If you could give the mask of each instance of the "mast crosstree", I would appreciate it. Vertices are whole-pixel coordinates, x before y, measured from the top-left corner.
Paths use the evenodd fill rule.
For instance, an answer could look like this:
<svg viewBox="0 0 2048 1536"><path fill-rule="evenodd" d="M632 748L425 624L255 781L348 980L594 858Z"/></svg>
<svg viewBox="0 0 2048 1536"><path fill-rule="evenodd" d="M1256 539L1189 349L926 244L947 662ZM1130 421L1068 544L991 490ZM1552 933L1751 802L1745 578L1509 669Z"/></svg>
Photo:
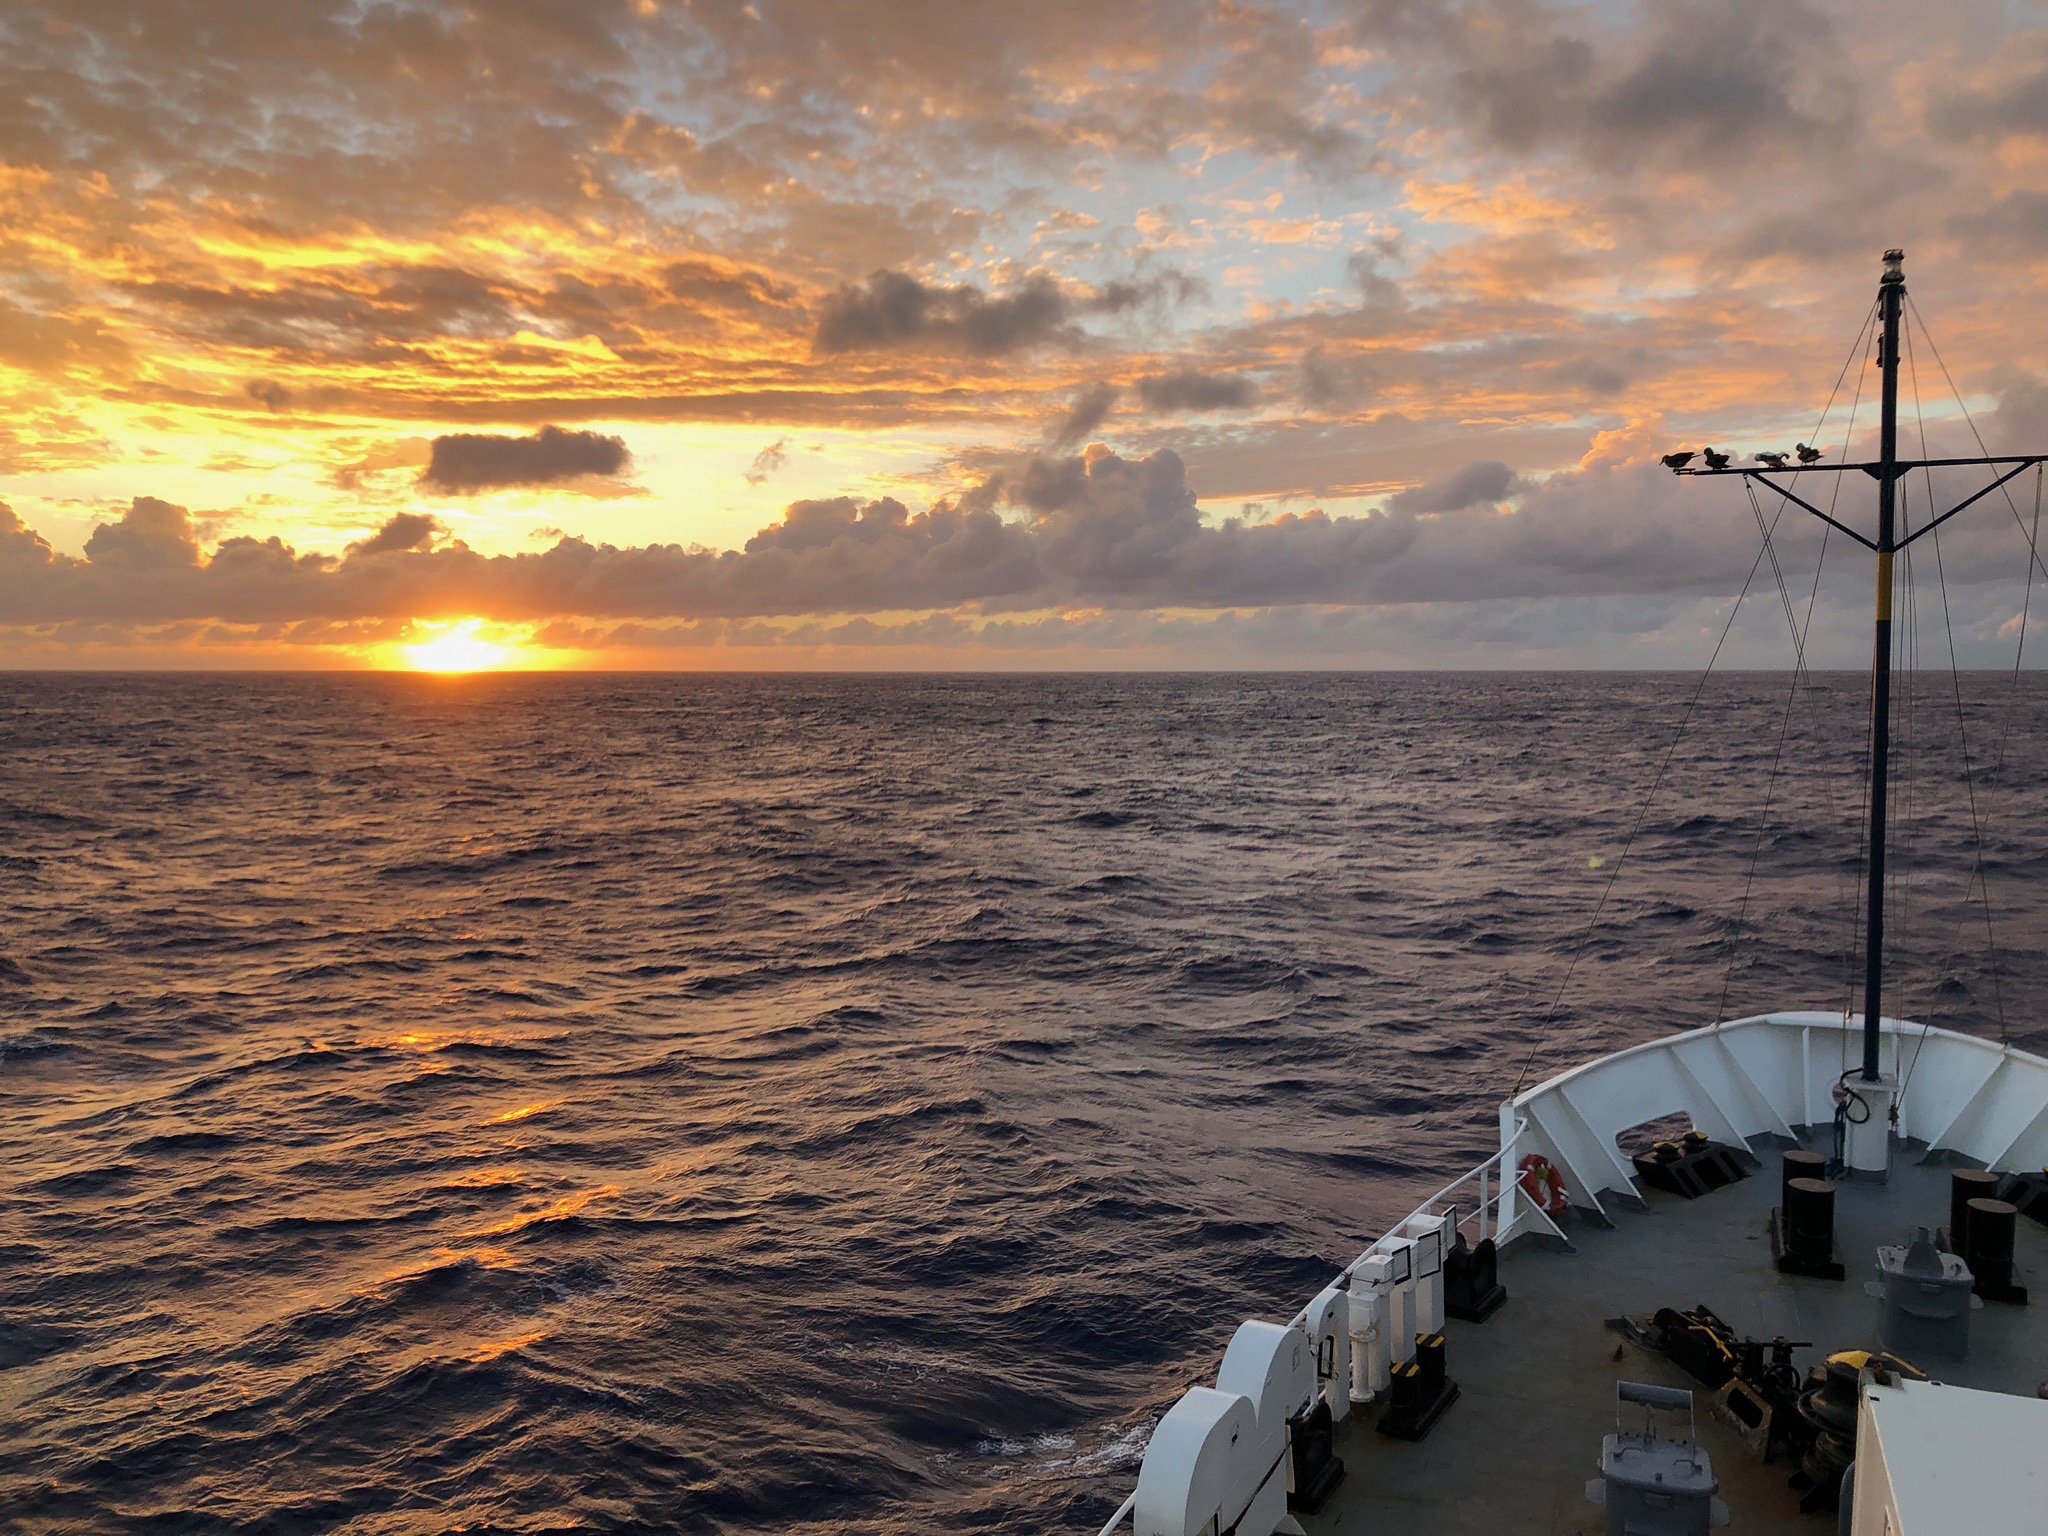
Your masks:
<svg viewBox="0 0 2048 1536"><path fill-rule="evenodd" d="M2048 463L2048 454L1959 458L1900 459L1897 452L1898 376L1902 312L1905 300L1904 252L1887 250L1879 286L1881 398L1879 459L1867 462L1778 464L1755 468L1722 463L1699 469L1685 467L1692 454L1676 454L1666 461L1678 475L1706 477L1741 477L1772 491L1876 554L1875 607L1871 698L1869 844L1865 932L1864 1023L1861 1079L1872 1086L1881 1083L1880 1048L1883 990L1884 903L1890 726L1894 555L2034 465ZM2013 466L1975 492L1902 538L1897 535L1897 484L1915 469ZM1779 483L1779 476L1863 471L1878 481L1878 526L1875 540L1850 527Z"/></svg>

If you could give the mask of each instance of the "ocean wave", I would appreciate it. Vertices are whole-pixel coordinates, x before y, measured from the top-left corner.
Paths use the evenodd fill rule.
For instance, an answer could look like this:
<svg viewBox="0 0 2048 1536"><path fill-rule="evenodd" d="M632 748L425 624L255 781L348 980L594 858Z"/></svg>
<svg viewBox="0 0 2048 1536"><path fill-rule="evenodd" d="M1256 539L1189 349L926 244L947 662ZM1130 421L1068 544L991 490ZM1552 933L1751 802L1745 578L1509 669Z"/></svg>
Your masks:
<svg viewBox="0 0 2048 1536"><path fill-rule="evenodd" d="M1759 853L1759 803L1784 719L1782 679L1716 682L1711 728L1678 754L1633 846L1628 835L1691 683L1665 677L499 678L483 694L384 678L42 679L14 675L0 745L38 788L0 801L0 875L14 1235L0 1245L0 1361L24 1386L0 1448L0 1524L69 1532L504 1529L1023 1533L1099 1524L1122 1496L1158 1414L1246 1316L1290 1314L1359 1242L1488 1150L1499 1099L1527 1059L1535 1072L1728 1008L1840 1004L1859 850L1850 815L1864 695L1843 685L1798 719ZM1977 774L1983 858L1966 808L1931 803L1960 764L1923 759L1900 824L1915 913L1895 956L1902 1009L1951 1027L2037 1039L2048 961L2020 940L2048 925L2048 836L2026 802L2048 748L2016 730L2003 772ZM1973 875L1992 886L2001 968L1992 987Z"/></svg>

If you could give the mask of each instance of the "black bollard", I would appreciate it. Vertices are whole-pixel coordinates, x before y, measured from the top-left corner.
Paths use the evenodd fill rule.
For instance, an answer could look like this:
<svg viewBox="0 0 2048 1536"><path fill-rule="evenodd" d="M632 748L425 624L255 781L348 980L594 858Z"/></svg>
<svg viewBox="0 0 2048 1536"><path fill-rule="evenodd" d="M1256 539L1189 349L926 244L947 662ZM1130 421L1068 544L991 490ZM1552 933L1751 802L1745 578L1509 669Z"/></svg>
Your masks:
<svg viewBox="0 0 2048 1536"><path fill-rule="evenodd" d="M1817 1153L1801 1150L1788 1150L1783 1154L1780 1207L1781 1212L1787 1202L1784 1189L1796 1178L1824 1180L1826 1173L1826 1158Z"/></svg>
<svg viewBox="0 0 2048 1536"><path fill-rule="evenodd" d="M1445 1341L1441 1333L1417 1336L1415 1359L1394 1368L1388 1402L1376 1427L1380 1434L1413 1441L1421 1440L1459 1395L1458 1385L1448 1377L1445 1358Z"/></svg>
<svg viewBox="0 0 2048 1536"><path fill-rule="evenodd" d="M1965 1224L1969 1249L1962 1255L1972 1274L1976 1294L1987 1299L2025 1306L2028 1297L2025 1288L2014 1283L2014 1250L2017 1207L2005 1201L1987 1198L1974 1198L1968 1201Z"/></svg>
<svg viewBox="0 0 2048 1536"><path fill-rule="evenodd" d="M1785 1205L1781 1213L1782 1250L1777 1267L1786 1273L1837 1280L1845 1278L1845 1268L1834 1258L1834 1221L1835 1187L1825 1180L1801 1177L1788 1180L1784 1187Z"/></svg>
<svg viewBox="0 0 2048 1536"><path fill-rule="evenodd" d="M1491 1238L1482 1239L1476 1248L1468 1247L1461 1230L1444 1261L1444 1301L1446 1316L1464 1321L1481 1322L1506 1301L1507 1293L1497 1280L1497 1247Z"/></svg>
<svg viewBox="0 0 2048 1536"><path fill-rule="evenodd" d="M1967 1259L1969 1250L1968 1223L1970 1202L1980 1198L1994 1198L1998 1196L2000 1180L1997 1175L1986 1170L1957 1168L1951 1174L1950 1217L1945 1250Z"/></svg>

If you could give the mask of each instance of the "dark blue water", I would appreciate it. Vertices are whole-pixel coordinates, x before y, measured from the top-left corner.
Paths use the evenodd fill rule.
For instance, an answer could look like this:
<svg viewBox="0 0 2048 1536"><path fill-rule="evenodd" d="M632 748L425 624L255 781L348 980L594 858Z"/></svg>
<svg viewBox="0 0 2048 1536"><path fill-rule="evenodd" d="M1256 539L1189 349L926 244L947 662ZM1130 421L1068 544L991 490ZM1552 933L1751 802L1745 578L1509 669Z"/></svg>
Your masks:
<svg viewBox="0 0 2048 1536"><path fill-rule="evenodd" d="M1092 1530L1124 1493L1151 1423L1247 1315L1285 1316L1414 1198L1486 1153L1496 1103L1517 1081L1634 1039L1774 1006L1840 1006L1856 868L1863 684L1833 677L1795 710L1774 784L1787 681L1757 674L1712 682L1553 1020L1543 1021L1694 683L1671 676L960 677L34 677L0 677L0 1394L0 1524L27 1532ZM1975 676L1962 683L2003 973L1992 986L1949 680L1921 679L1900 795L1905 862L1892 1012L2040 1044L2048 992L2048 831L2041 814L2048 687Z"/></svg>

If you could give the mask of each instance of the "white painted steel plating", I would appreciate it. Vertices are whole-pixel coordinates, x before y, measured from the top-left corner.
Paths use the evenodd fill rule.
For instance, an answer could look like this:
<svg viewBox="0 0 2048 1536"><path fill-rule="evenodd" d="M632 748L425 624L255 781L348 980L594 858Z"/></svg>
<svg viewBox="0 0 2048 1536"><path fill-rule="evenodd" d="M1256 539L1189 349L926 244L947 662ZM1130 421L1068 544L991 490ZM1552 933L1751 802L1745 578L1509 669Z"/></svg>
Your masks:
<svg viewBox="0 0 2048 1536"><path fill-rule="evenodd" d="M1500 1106L1500 1150L1429 1197L1343 1271L1336 1284L1349 1289L1344 1312L1331 1305L1328 1287L1286 1325L1321 1345L1338 1316L1345 1316L1351 1351L1350 1394L1362 1402L1384 1389L1389 1359L1412 1341L1418 1303L1440 1324L1441 1275L1435 1299L1415 1294L1414 1250L1425 1233L1440 1254L1461 1231L1475 1243L1493 1236L1503 1251L1516 1237L1548 1237L1570 1244L1542 1206L1518 1196L1519 1159L1542 1155L1563 1173L1569 1203L1605 1216L1601 1195L1639 1200L1634 1171L1617 1138L1635 1126L1681 1114L1714 1139L1740 1147L1756 1136L1794 1137L1796 1128L1832 1124L1835 1085L1860 1069L1861 1015L1785 1011L1730 1021L1618 1051L1558 1074ZM1881 1070L1900 1081L1896 1129L1901 1138L2002 1171L2048 1166L2048 1060L2011 1047L1935 1027L1887 1018L1881 1021ZM1105 1524L1099 1536L1111 1536L1134 1516L1136 1493ZM1171 1475L1148 1448L1139 1486ZM1272 1536L1264 1520L1242 1527L1240 1536ZM1198 1386L1181 1404L1221 1395ZM1476 1185L1469 1211L1459 1197ZM1316 1390L1328 1391L1323 1370Z"/></svg>
<svg viewBox="0 0 2048 1536"><path fill-rule="evenodd" d="M1877 1385L1866 1372L1862 1387L1848 1531L1854 1536L1933 1536L1960 1528L1976 1536L2039 1536L2048 1495L2048 1472L2041 1453L2048 1444L2048 1401L1907 1379Z"/></svg>
<svg viewBox="0 0 2048 1536"><path fill-rule="evenodd" d="M1633 1167L1618 1145L1620 1135L1635 1126L1681 1113L1712 1138L1739 1147L1758 1136L1794 1137L1795 1127L1824 1127L1833 1123L1837 1082L1859 1091L1861 1015L1783 1011L1743 1018L1632 1047L1563 1072L1517 1096L1501 1109L1505 1142L1512 1124L1514 1145L1547 1157L1564 1173L1570 1202L1604 1216L1603 1197L1637 1198ZM1887 1018L1881 1021L1881 1071L1901 1083L1895 1128L1899 1137L1998 1170L2039 1169L2048 1159L2048 1060L2009 1046L1935 1027ZM1516 1200L1512 1187L1500 1206L1503 1241L1543 1228L1530 1221L1531 1202Z"/></svg>

